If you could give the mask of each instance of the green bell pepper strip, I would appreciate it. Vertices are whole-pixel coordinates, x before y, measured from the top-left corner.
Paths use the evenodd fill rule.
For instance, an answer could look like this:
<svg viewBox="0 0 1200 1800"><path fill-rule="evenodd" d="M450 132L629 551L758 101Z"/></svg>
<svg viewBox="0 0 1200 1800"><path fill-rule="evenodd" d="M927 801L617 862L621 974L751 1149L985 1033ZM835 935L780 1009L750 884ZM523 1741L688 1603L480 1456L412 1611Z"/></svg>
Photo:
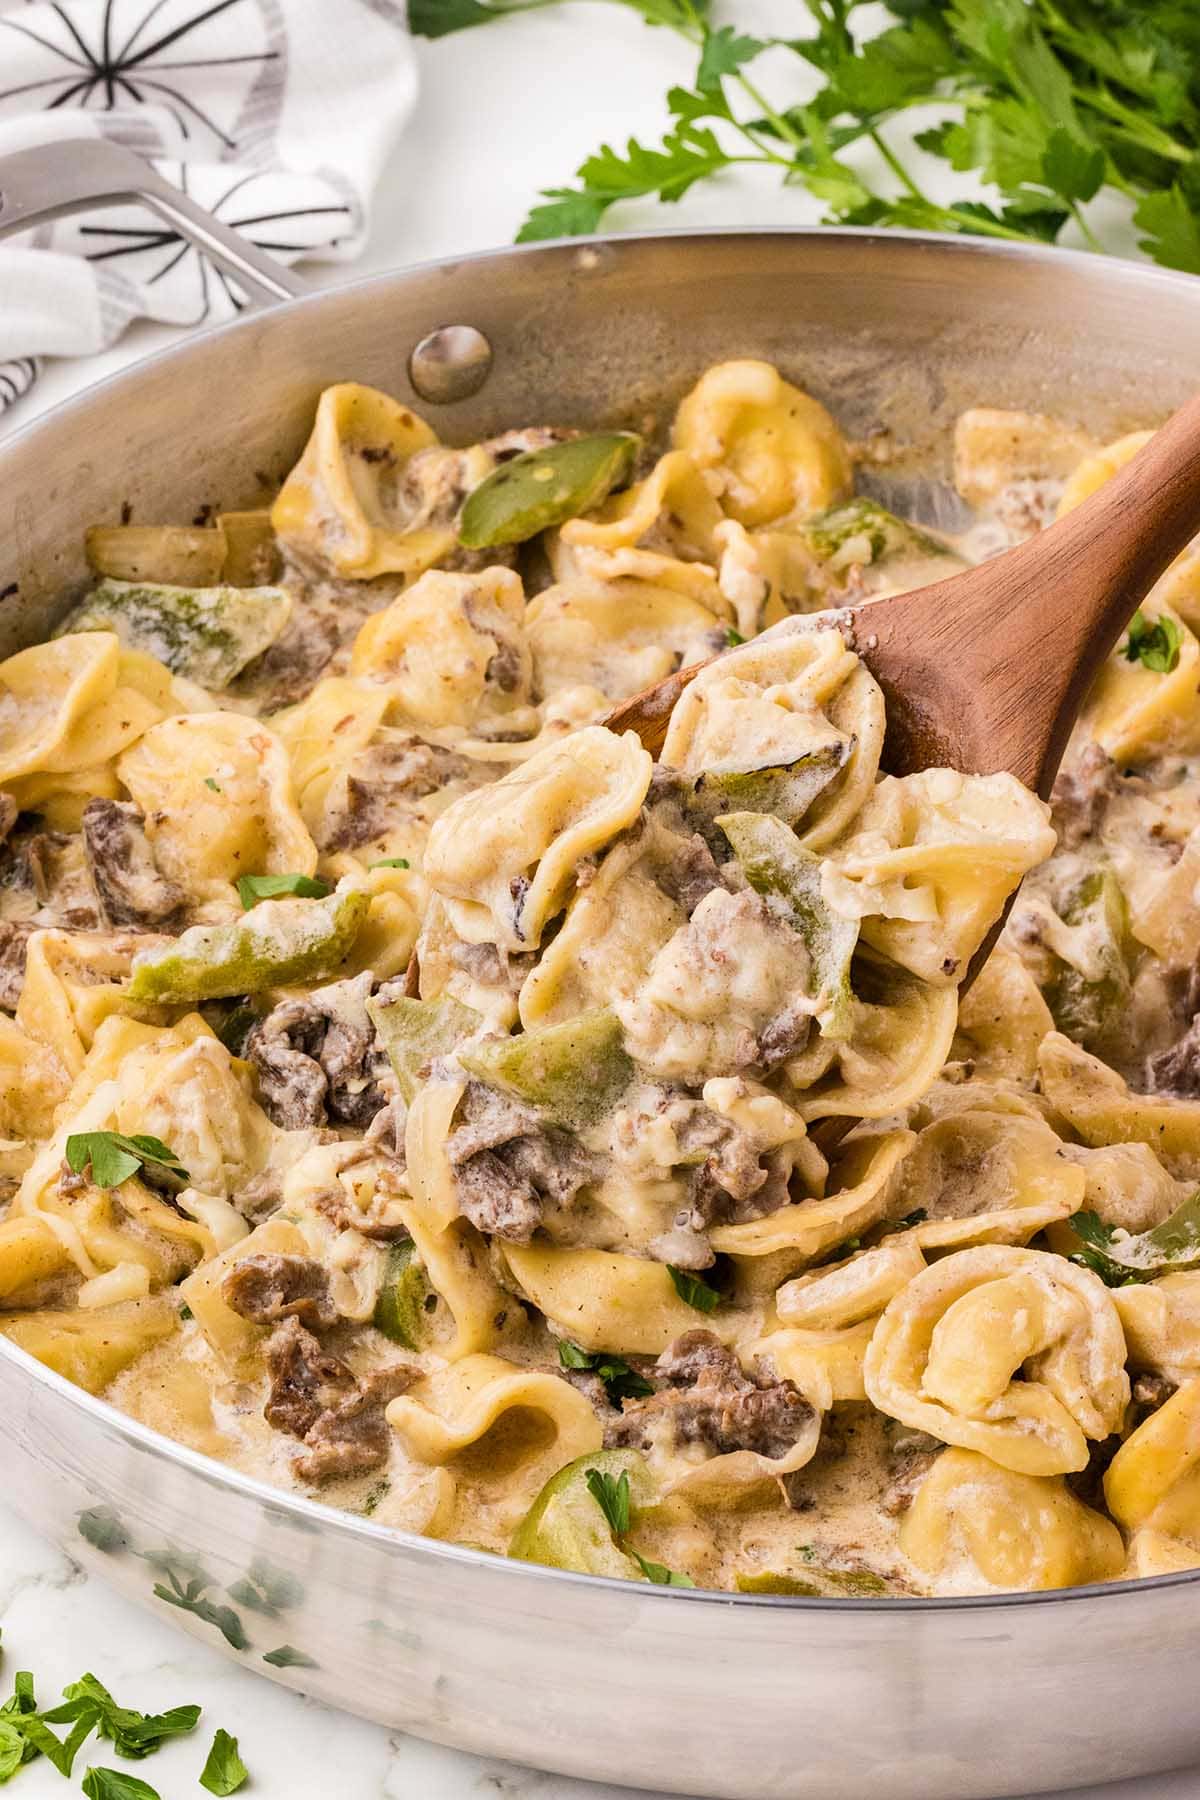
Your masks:
<svg viewBox="0 0 1200 1800"><path fill-rule="evenodd" d="M134 1001L186 1003L254 993L268 988L325 978L333 974L349 953L370 905L368 893L360 889L345 889L318 900L292 899L262 902L235 924L191 927L171 943L136 955L127 992Z"/></svg>
<svg viewBox="0 0 1200 1800"><path fill-rule="evenodd" d="M238 673L276 641L289 619L292 603L287 593L274 586L240 588L226 585L195 588L107 579L99 582L55 634L111 629L126 647L151 654L175 673L214 691L225 688Z"/></svg>
<svg viewBox="0 0 1200 1800"><path fill-rule="evenodd" d="M500 465L470 492L463 506L459 523L459 541L466 548L481 549L521 542L598 506L610 493L629 481L642 440L634 433L619 432L585 436L519 455Z"/></svg>
<svg viewBox="0 0 1200 1800"><path fill-rule="evenodd" d="M556 1568L635 1581L646 1579L634 1558L618 1547L606 1518L588 1488L587 1475L593 1469L618 1480L623 1473L629 1477L630 1525L635 1524L639 1512L655 1504L656 1492L645 1461L638 1452L630 1450L599 1450L570 1462L550 1478L515 1531L507 1553L512 1557Z"/></svg>
<svg viewBox="0 0 1200 1800"><path fill-rule="evenodd" d="M458 1061L470 1074L537 1109L550 1121L569 1130L580 1130L608 1113L632 1080L635 1067L624 1049L621 1023L608 1008L588 1010L565 1022L536 1028L511 1038L481 1040L461 1050Z"/></svg>
<svg viewBox="0 0 1200 1800"><path fill-rule="evenodd" d="M860 925L833 912L821 895L820 859L802 847L791 830L778 819L756 813L742 812L718 817L716 823L723 830L750 885L763 896L781 903L788 921L804 941L809 951L815 987L811 997L820 1003L817 1019L824 1037L843 1041L852 1031L854 998L850 981L850 969Z"/></svg>
<svg viewBox="0 0 1200 1800"><path fill-rule="evenodd" d="M479 1013L449 997L428 1001L402 996L390 1001L368 1000L367 1010L390 1060L406 1105L411 1104L421 1084L420 1071L436 1057L449 1054L463 1040L478 1030L482 1022Z"/></svg>

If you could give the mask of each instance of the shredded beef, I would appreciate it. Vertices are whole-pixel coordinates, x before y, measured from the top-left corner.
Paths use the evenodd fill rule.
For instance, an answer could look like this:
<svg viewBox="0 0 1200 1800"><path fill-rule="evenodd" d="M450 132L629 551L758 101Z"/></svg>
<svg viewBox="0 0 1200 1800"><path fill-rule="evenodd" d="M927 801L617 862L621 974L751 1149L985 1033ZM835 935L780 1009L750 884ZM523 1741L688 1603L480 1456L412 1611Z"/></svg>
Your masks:
<svg viewBox="0 0 1200 1800"><path fill-rule="evenodd" d="M15 1010L23 987L28 943L31 933L38 928L35 922L28 920L0 920L0 1008L11 1011Z"/></svg>
<svg viewBox="0 0 1200 1800"><path fill-rule="evenodd" d="M1148 1084L1151 1092L1186 1098L1194 1098L1200 1095L1200 1013L1196 1013L1187 1029L1174 1045L1149 1059L1147 1067Z"/></svg>
<svg viewBox="0 0 1200 1800"><path fill-rule="evenodd" d="M83 807L82 834L91 875L107 923L120 926L164 927L174 920L188 899L183 889L160 872L145 832L143 816L135 804L94 797Z"/></svg>
<svg viewBox="0 0 1200 1800"><path fill-rule="evenodd" d="M331 851L356 848L387 831L401 809L469 774L472 765L455 753L410 735L370 746L353 759L341 795L331 795L321 833L321 848Z"/></svg>
<svg viewBox="0 0 1200 1800"><path fill-rule="evenodd" d="M295 1471L302 1479L317 1483L333 1478L368 1472L387 1460L390 1438L384 1410L388 1402L402 1393L419 1377L420 1370L399 1363L374 1371L362 1378L355 1392L320 1414L305 1436L306 1453L295 1460Z"/></svg>
<svg viewBox="0 0 1200 1800"><path fill-rule="evenodd" d="M715 1455L746 1449L774 1460L785 1456L812 1422L813 1408L792 1382L758 1374L747 1376L735 1356L709 1330L697 1329L680 1336L658 1360L652 1373L665 1384L653 1395L628 1405L605 1435L606 1447L650 1448L658 1426L668 1423L676 1445L698 1443Z"/></svg>
<svg viewBox="0 0 1200 1800"><path fill-rule="evenodd" d="M1169 1400L1177 1390L1177 1383L1159 1374L1144 1372L1134 1376L1132 1387L1132 1401L1144 1417L1157 1410Z"/></svg>
<svg viewBox="0 0 1200 1800"><path fill-rule="evenodd" d="M362 1126L370 1122L388 1098L379 1082L385 1066L364 1008L371 977L366 974L318 991L303 1000L284 1001L251 1030L245 1045L245 1056L257 1072L263 1107L275 1124L291 1129L322 1124L327 1119Z"/></svg>
<svg viewBox="0 0 1200 1800"><path fill-rule="evenodd" d="M944 1446L930 1435L919 1431L907 1431L895 1438L890 1448L891 1479L881 1499L882 1510L891 1517L898 1517L908 1510L922 1481Z"/></svg>
<svg viewBox="0 0 1200 1800"><path fill-rule="evenodd" d="M328 1328L337 1322L339 1315L331 1297L328 1274L323 1265L310 1257L266 1253L246 1257L234 1263L225 1275L220 1286L225 1301L236 1313L256 1324L275 1324L281 1319L293 1317L308 1329Z"/></svg>
<svg viewBox="0 0 1200 1800"><path fill-rule="evenodd" d="M266 1342L264 1357L272 1387L264 1408L265 1419L275 1428L303 1439L323 1413L358 1390L354 1374L341 1360L325 1352L317 1339L294 1316L279 1323Z"/></svg>
<svg viewBox="0 0 1200 1800"><path fill-rule="evenodd" d="M316 1338L293 1316L277 1324L266 1344L265 1359L272 1386L263 1412L269 1424L302 1440L307 1452L296 1459L295 1468L300 1478L313 1482L369 1471L386 1460L390 1442L383 1407L415 1381L420 1370L399 1362L357 1378L345 1363L324 1351Z"/></svg>
<svg viewBox="0 0 1200 1800"><path fill-rule="evenodd" d="M654 858L654 873L658 886L690 916L709 892L722 885L720 870L704 838L697 832L686 838L672 833L665 840L665 851Z"/></svg>
<svg viewBox="0 0 1200 1800"><path fill-rule="evenodd" d="M248 665L234 684L236 691L250 693L269 711L297 702L307 696L339 647L340 631L336 618L297 605L280 636L270 647Z"/></svg>
<svg viewBox="0 0 1200 1800"><path fill-rule="evenodd" d="M813 1016L799 1003L795 1003L784 1010L761 1031L758 1038L758 1064L764 1071L772 1069L804 1049L813 1027Z"/></svg>
<svg viewBox="0 0 1200 1800"><path fill-rule="evenodd" d="M1052 822L1059 835L1060 849L1075 850L1097 832L1108 804L1118 785L1119 773L1116 765L1099 745L1093 743L1088 745L1076 762L1062 769L1055 781L1051 798Z"/></svg>
<svg viewBox="0 0 1200 1800"><path fill-rule="evenodd" d="M525 1243L540 1224L547 1205L557 1208L569 1206L578 1190L596 1175L592 1160L569 1134L545 1125L536 1113L477 1081L468 1085L459 1109L459 1122L447 1141L447 1152L454 1171L459 1202L465 1216L483 1232Z"/></svg>

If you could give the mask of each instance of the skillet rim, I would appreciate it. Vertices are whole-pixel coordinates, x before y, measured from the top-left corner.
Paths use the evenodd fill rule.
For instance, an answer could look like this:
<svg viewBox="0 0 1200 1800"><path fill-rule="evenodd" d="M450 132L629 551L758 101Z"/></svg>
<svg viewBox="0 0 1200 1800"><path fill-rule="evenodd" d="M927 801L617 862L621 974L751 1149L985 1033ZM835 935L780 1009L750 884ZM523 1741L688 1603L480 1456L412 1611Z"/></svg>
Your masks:
<svg viewBox="0 0 1200 1800"><path fill-rule="evenodd" d="M967 257L986 262L1070 267L1084 280L1111 282L1116 287L1192 293L1200 305L1200 276L1120 257L1102 258L1091 251L893 228L834 226L732 226L606 234L493 247L408 264L319 288L190 333L66 397L0 439L0 486L9 449L26 449L41 430L66 421L91 406L102 405L140 375L205 355L208 344L256 328L279 312L312 307L353 292L387 288L408 278L503 262L636 245L730 240L816 242L840 239L875 246L886 259L890 242L900 242L945 257ZM214 1487L229 1489L309 1529L378 1544L390 1553L414 1553L431 1561L516 1574L521 1578L627 1594L629 1582L516 1560L390 1527L232 1469L150 1428L100 1397L86 1392L0 1334L0 1356L99 1426L137 1449L165 1458ZM1040 1607L1189 1586L1200 1582L1200 1568L1057 1589L956 1596L835 1597L751 1594L645 1585L657 1604L755 1608L810 1613L898 1613L971 1612Z"/></svg>

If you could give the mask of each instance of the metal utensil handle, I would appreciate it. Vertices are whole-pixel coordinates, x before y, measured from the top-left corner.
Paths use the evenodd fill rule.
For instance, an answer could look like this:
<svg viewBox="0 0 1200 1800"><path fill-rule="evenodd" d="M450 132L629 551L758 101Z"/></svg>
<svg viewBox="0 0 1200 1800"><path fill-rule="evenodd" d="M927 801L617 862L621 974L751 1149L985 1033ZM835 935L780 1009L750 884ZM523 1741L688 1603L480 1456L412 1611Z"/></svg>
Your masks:
<svg viewBox="0 0 1200 1800"><path fill-rule="evenodd" d="M0 158L0 238L36 224L106 204L139 201L232 276L252 302L269 305L310 291L300 278L200 207L162 177L137 153L109 139L61 139Z"/></svg>

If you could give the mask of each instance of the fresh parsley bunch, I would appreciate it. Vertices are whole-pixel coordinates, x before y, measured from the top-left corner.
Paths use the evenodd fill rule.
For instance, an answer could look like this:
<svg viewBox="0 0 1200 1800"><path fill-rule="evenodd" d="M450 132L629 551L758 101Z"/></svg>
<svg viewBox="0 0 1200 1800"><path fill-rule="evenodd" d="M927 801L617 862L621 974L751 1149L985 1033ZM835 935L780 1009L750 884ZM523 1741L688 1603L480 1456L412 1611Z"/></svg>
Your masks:
<svg viewBox="0 0 1200 1800"><path fill-rule="evenodd" d="M853 17L867 0L803 0L810 31L794 38L760 38L712 17L712 0L610 0L687 40L696 56L692 85L672 87L665 98L672 122L659 144L603 145L578 168L574 185L546 189L517 235L520 242L595 232L618 201L651 196L667 204L735 164L776 167L784 184L801 185L824 204L827 222L899 226L1052 243L1070 221L1093 250L1106 248L1085 209L1100 196L1116 196L1138 231L1141 249L1166 266L1200 273L1200 7L1192 0L886 0L893 24L864 41ZM439 37L564 0L410 0L410 21L417 35ZM995 195L991 202L936 203L914 173L913 146L962 173L975 173ZM797 87L809 95L815 70L820 84L810 98L772 105L757 81L755 63L770 48L798 58ZM908 116L933 104L942 121L913 133ZM883 179L863 171L883 163Z"/></svg>

